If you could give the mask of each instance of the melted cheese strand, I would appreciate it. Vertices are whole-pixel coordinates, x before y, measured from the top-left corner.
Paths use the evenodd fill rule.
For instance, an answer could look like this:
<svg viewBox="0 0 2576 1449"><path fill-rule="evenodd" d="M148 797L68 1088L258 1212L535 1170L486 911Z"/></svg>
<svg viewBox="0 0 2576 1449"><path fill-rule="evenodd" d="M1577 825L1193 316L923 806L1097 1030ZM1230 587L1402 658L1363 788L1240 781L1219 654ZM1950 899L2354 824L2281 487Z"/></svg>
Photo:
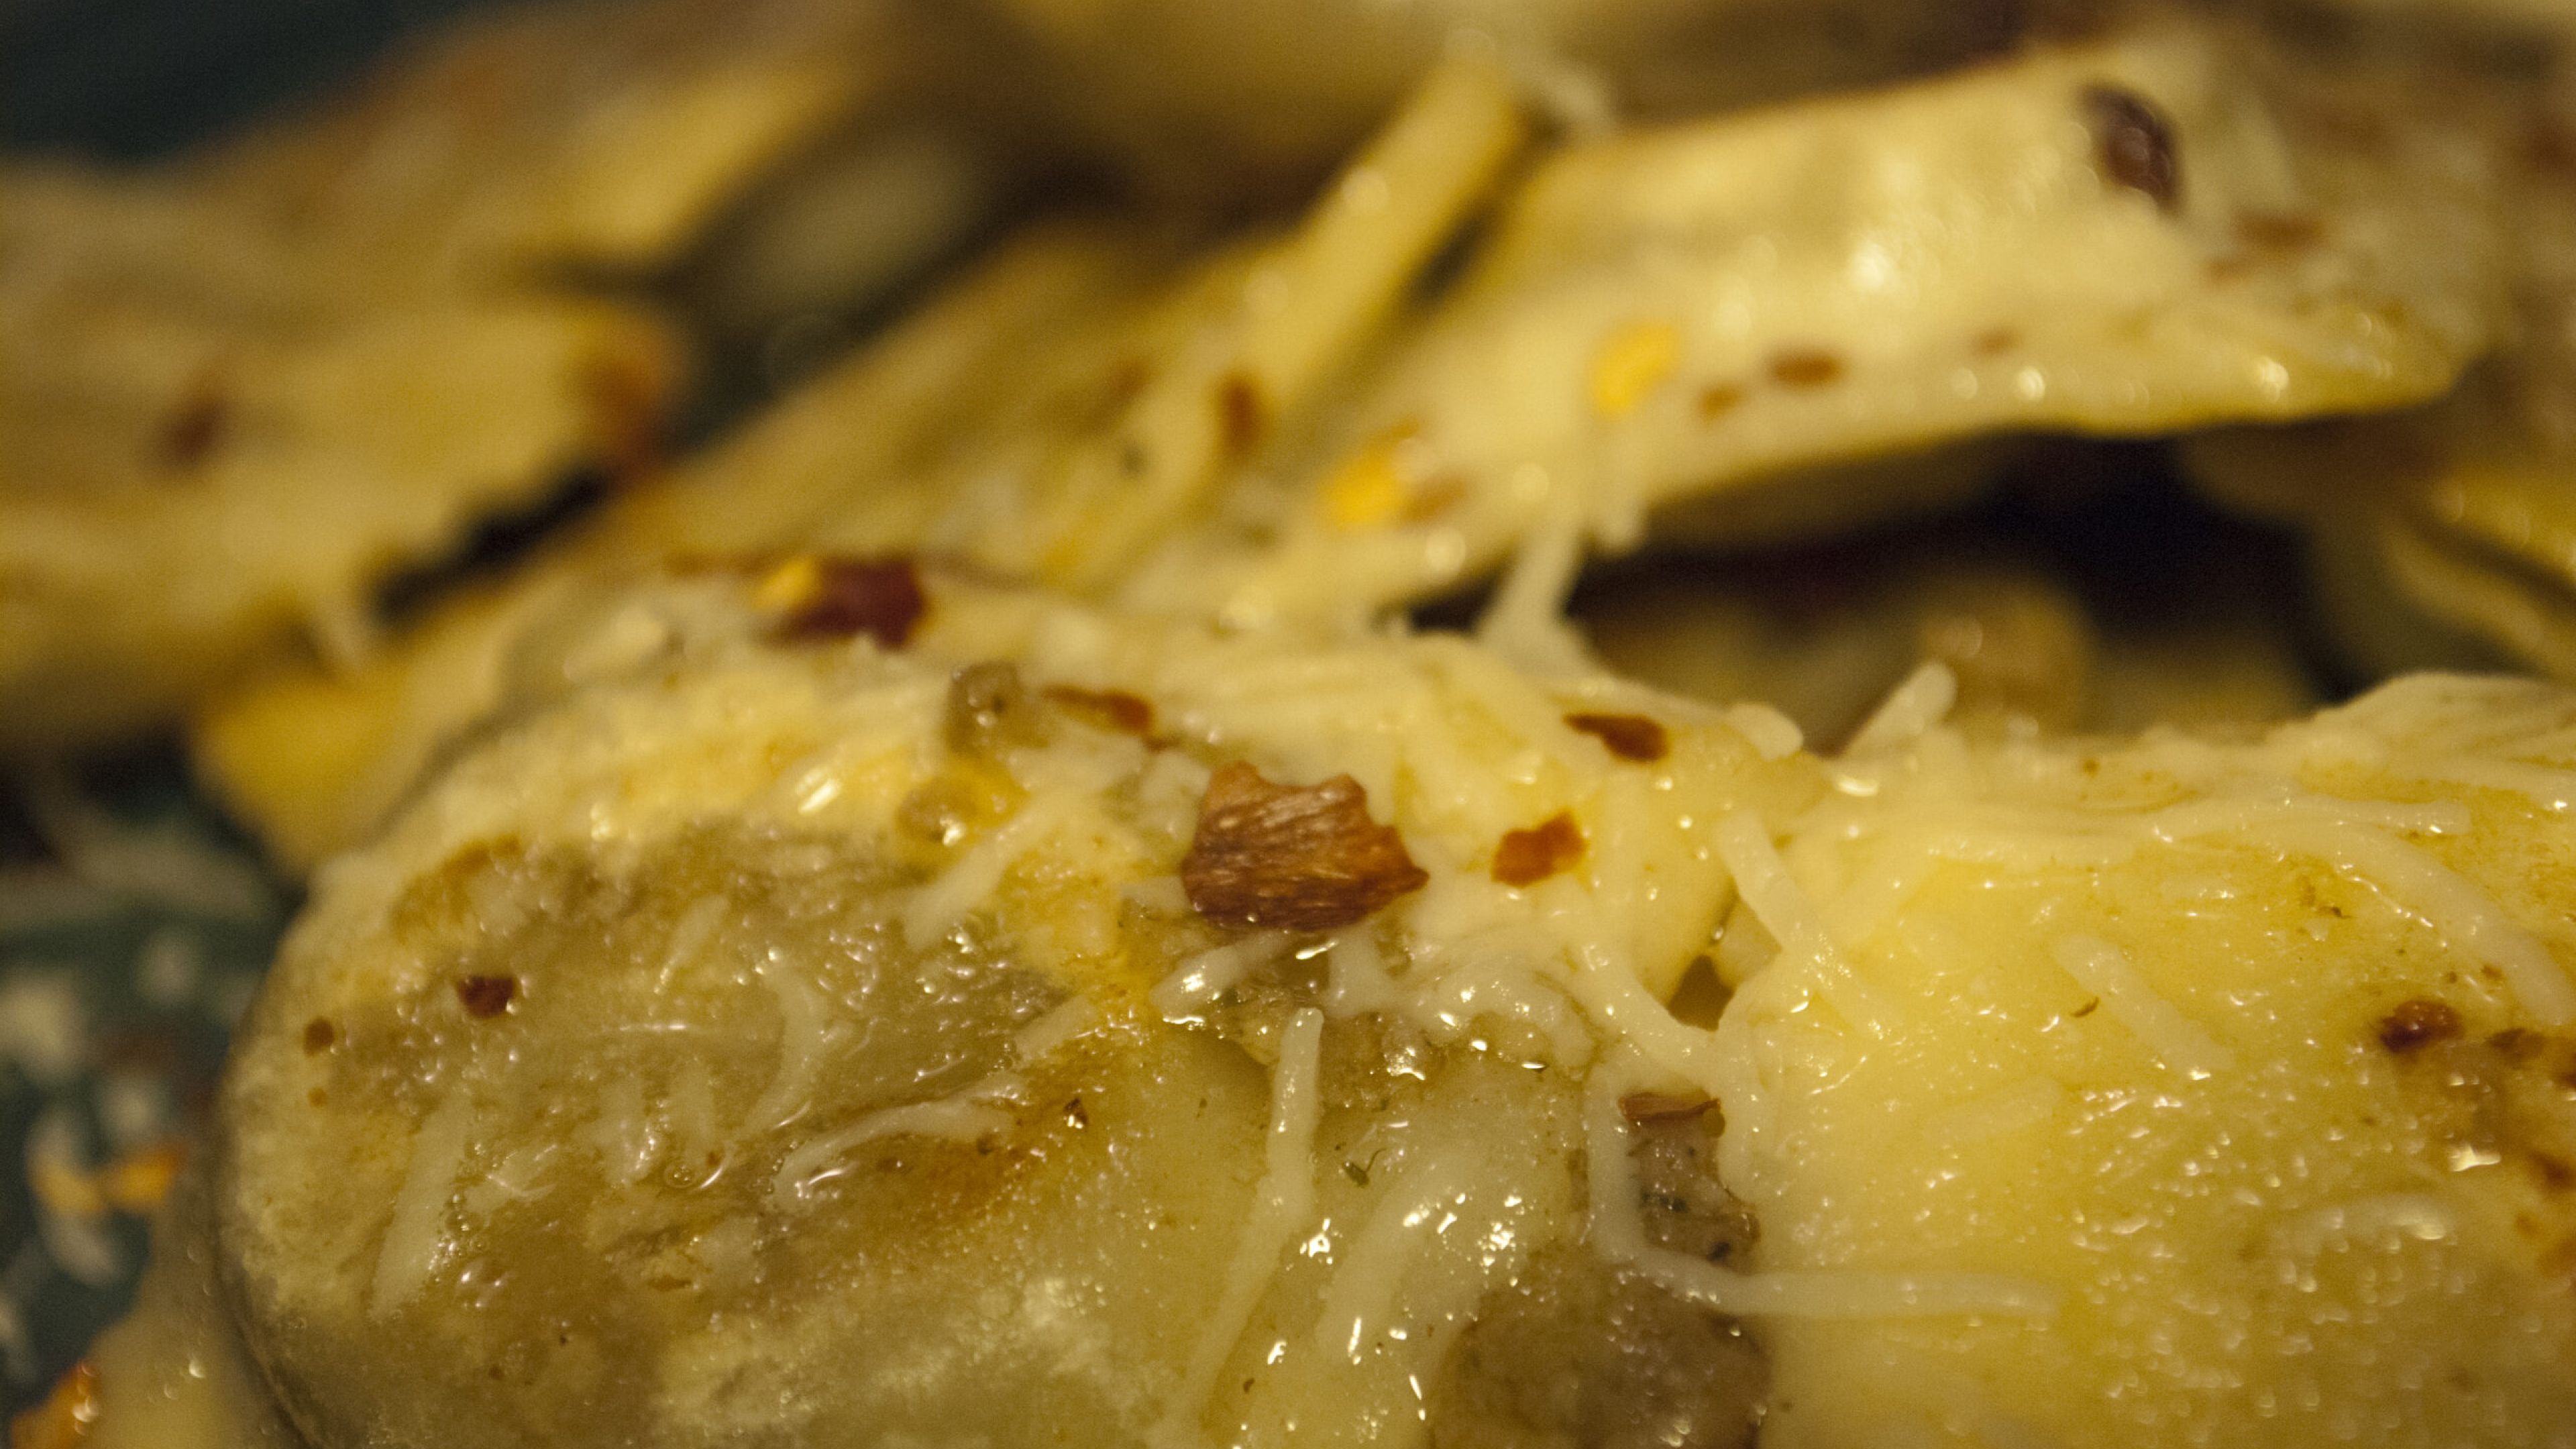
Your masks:
<svg viewBox="0 0 2576 1449"><path fill-rule="evenodd" d="M2299 810L2275 810L2209 822L2209 832L2238 834L2253 844L2324 860L2334 871L2383 891L2401 908L2430 924L2448 944L2497 969L2535 1022L2557 1027L2576 1019L2576 985L2538 939L2518 925L2483 891L2420 849L2365 826L2345 824Z"/></svg>
<svg viewBox="0 0 2576 1449"><path fill-rule="evenodd" d="M1420 1252L1424 1235L1437 1233L1456 1220L1451 1210L1465 1202L1465 1186L1476 1178L1467 1159L1454 1151L1435 1152L1412 1166L1360 1228L1326 1290L1313 1333L1319 1350L1357 1364L1376 1329L1387 1327L1408 1263Z"/></svg>
<svg viewBox="0 0 2576 1449"><path fill-rule="evenodd" d="M2055 940L2050 949L2051 957L2069 976L2099 997L2108 1011L2168 1067L2199 1081L2234 1067L2234 1055L2164 997L2155 992L2117 947L2094 936L2076 935Z"/></svg>
<svg viewBox="0 0 2576 1449"><path fill-rule="evenodd" d="M1285 937L1277 932L1261 932L1188 956L1148 991L1149 1002L1168 1022L1196 1019L1200 1009L1224 995L1256 967L1274 958L1284 949Z"/></svg>
<svg viewBox="0 0 2576 1449"><path fill-rule="evenodd" d="M1202 1330L1188 1366L1148 1439L1158 1449L1193 1449L1200 1441L1199 1424L1218 1376L1278 1269L1280 1257L1315 1207L1314 1138L1319 1112L1318 1078L1324 1013L1310 1006L1292 1014L1281 1034L1279 1059L1273 1075L1272 1111L1266 1142L1265 1168L1218 1303Z"/></svg>
<svg viewBox="0 0 2576 1449"><path fill-rule="evenodd" d="M787 968L774 950L755 967L755 975L771 990L780 1014L778 1065L764 1091L745 1114L747 1132L767 1131L789 1124L806 1110L830 1032L825 998L795 970Z"/></svg>
<svg viewBox="0 0 2576 1449"><path fill-rule="evenodd" d="M940 877L919 889L905 907L903 922L906 943L914 950L926 949L944 936L974 908L992 899L1010 867L1061 823L1069 808L1067 795L1041 795L1024 807L1019 814L968 849Z"/></svg>
<svg viewBox="0 0 2576 1449"><path fill-rule="evenodd" d="M1855 733L1844 751L1847 756L1864 758L1892 753L1920 740L1945 720L1957 699L1957 679L1948 666L1938 661L1924 663L1896 687Z"/></svg>
<svg viewBox="0 0 2576 1449"><path fill-rule="evenodd" d="M1328 982L1321 1001L1328 1016L1338 1019L1392 1008L1403 1002L1403 994L1389 973L1372 923L1364 921L1333 938L1327 958Z"/></svg>
<svg viewBox="0 0 2576 1449"><path fill-rule="evenodd" d="M1673 1293L1727 1316L1846 1320L1992 1316L2027 1319L2052 1319L2062 1307L2063 1293L2047 1284L2007 1275L1953 1272L1908 1273L1854 1270L1776 1270L1740 1275L1706 1261L1668 1250L1652 1250L1635 1265L1641 1273Z"/></svg>
<svg viewBox="0 0 2576 1449"><path fill-rule="evenodd" d="M379 1252L371 1286L370 1312L379 1318L400 1309L428 1283L446 1248L446 1215L473 1136L475 1111L469 1090L461 1086L451 1090L415 1133L409 1163L394 1202Z"/></svg>
<svg viewBox="0 0 2576 1449"><path fill-rule="evenodd" d="M1100 1021L1101 1013L1093 1003L1080 995L1069 998L1021 1027L1012 1038L1012 1057L1023 1066L1039 1062L1088 1031Z"/></svg>
<svg viewBox="0 0 2576 1449"><path fill-rule="evenodd" d="M1813 968L1820 991L1839 1013L1874 1037L1885 1038L1890 1032L1886 1010L1876 993L1855 973L1825 929L1821 915L1787 869L1762 822L1751 811L1735 810L1717 823L1713 839L1720 859L1732 875L1742 899L1782 948L1769 970L1778 970L1786 957Z"/></svg>
<svg viewBox="0 0 2576 1449"><path fill-rule="evenodd" d="M979 1098L992 1094L978 1086L948 1097L883 1109L868 1115L837 1132L808 1141L787 1155L773 1176L770 1197L773 1208L792 1212L810 1203L815 1188L852 1170L847 1155L870 1142L903 1135L970 1143L1014 1126L1014 1115Z"/></svg>

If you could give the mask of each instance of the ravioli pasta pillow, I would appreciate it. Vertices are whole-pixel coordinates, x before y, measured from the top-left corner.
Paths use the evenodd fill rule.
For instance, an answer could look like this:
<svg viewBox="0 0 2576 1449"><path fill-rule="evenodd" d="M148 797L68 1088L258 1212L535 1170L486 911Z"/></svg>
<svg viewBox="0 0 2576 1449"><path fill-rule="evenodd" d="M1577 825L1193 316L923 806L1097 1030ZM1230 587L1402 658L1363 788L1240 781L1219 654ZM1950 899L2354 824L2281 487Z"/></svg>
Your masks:
<svg viewBox="0 0 2576 1449"><path fill-rule="evenodd" d="M564 655L582 682L551 705L533 697L369 849L334 862L239 1044L214 1154L214 1236L237 1325L291 1418L314 1443L648 1443L896 1432L1190 1441L1228 1427L1365 1443L1441 1369L1445 1339L1411 1326L1542 1291L1588 1307L1586 1321L1674 1361L1675 1385L1633 1415L1750 1414L1755 1361L1734 1326L1624 1282L1583 1253L1579 1073L1600 1051L1591 1022L1651 1024L1727 902L1705 841L1717 805L1802 801L1815 786L1773 717L1755 717L1773 759L1716 716L1607 681L1541 688L1453 638L1335 649L1128 622L929 575L908 601L887 566L815 559L802 583L721 578L634 599L663 637L626 620ZM1668 1171L1713 1233L1731 1231L1723 1197L1679 1155ZM1342 1261L1293 1251L1322 1213L1347 1226ZM1429 1239L1416 1231L1424 1201L1466 1214L1473 1227Z"/></svg>
<svg viewBox="0 0 2576 1449"><path fill-rule="evenodd" d="M1922 670L1827 762L1768 710L1709 711L1598 676L1540 683L1454 636L1332 643L1122 618L895 562L804 557L763 576L703 575L642 590L554 640L499 725L369 846L329 867L241 1038L208 1169L220 1312L191 1308L184 1262L103 1362L104 1433L175 1370L160 1344L249 1356L282 1412L315 1447L976 1433L995 1443L1540 1443L1556 1435L1776 1442L2332 1442L2360 1415L2399 1442L2545 1443L2566 1418L2576 1323L2552 1272L2576 1231L2550 1173L2576 1130L2560 1091L2576 1010L2561 921L2576 703L2551 685L2426 677L2248 742L1971 743L1946 724L1951 676Z"/></svg>
<svg viewBox="0 0 2576 1449"><path fill-rule="evenodd" d="M997 571L1095 591L1121 575L1138 551L1221 501L1226 482L1278 436L1296 431L1382 332L1395 301L1483 197L1521 141L1523 123L1509 82L1492 63L1471 56L1439 69L1294 230L1181 256L1150 229L1041 224L1016 237L879 339L658 483L616 504L563 552L487 598L453 605L362 671L279 670L218 701L200 725L198 751L217 787L292 865L359 840L433 753L487 711L510 642L539 600L577 580L637 571L660 561L826 547L848 552L928 549Z"/></svg>
<svg viewBox="0 0 2576 1449"><path fill-rule="evenodd" d="M2398 86L2377 93L2411 117L2393 141L2357 141L2294 66L2267 59L2255 39L2210 22L2174 19L1907 87L1632 133L1556 153L1515 194L1467 277L1423 319L1314 460L1145 563L1122 596L1155 607L1208 607L1241 624L1286 616L1341 616L1470 582L1534 537L1533 568L1562 576L1583 539L1614 550L1635 546L1654 511L1691 502L1704 518L1659 517L1656 527L1722 533L1765 481L1792 495L1817 487L1801 470L1907 454L2001 430L2060 429L2118 436L2406 405L2440 395L2506 323L2507 275L2496 188L2473 143ZM1873 472L1836 495L1801 499L1807 529L1922 503Z"/></svg>

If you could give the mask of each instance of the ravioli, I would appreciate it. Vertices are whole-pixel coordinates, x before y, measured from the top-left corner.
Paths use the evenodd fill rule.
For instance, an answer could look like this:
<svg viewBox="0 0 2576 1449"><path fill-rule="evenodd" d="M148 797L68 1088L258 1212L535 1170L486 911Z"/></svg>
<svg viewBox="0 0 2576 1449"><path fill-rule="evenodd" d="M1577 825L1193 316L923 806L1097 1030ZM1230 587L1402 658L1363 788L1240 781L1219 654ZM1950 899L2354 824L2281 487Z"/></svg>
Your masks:
<svg viewBox="0 0 2576 1449"><path fill-rule="evenodd" d="M1925 661L1950 667L1958 685L1952 718L1985 739L2019 727L2051 734L2129 732L2160 723L2217 732L2294 718L2320 702L2280 604L2244 578L2260 562L2232 549L2125 591L2083 591L2038 550L2005 546L1953 527L1771 556L1677 554L1585 586L1572 603L1571 618L1600 659L1623 674L1684 695L1720 703L1758 698L1782 710L1821 748L1849 739L1891 690Z"/></svg>
<svg viewBox="0 0 2576 1449"><path fill-rule="evenodd" d="M2120 435L2403 405L2440 395L2506 323L2506 272L2495 179L2480 172L2472 141L2390 88L2407 125L2361 138L2249 40L2208 22L2173 19L1908 87L1619 136L1552 155L1516 196L1471 270L1362 394L1321 459L1237 508L1240 525L1183 536L1142 565L1121 596L1145 606L1209 608L1238 623L1362 610L1471 582L1535 535L1534 560L1570 569L1569 535L1611 552L1635 546L1656 508L1746 491L1781 474L1784 493L1808 486L1797 470L1912 453L1997 430L2051 428ZM1865 517L1885 506L1863 487L1825 518Z"/></svg>
<svg viewBox="0 0 2576 1449"><path fill-rule="evenodd" d="M1955 686L1938 664L1919 673L1828 763L1768 709L1695 706L1601 676L1541 683L1455 636L1331 642L1131 619L885 562L809 559L763 579L716 574L647 587L528 676L532 688L373 845L330 866L238 1043L210 1165L225 1311L311 1444L648 1443L895 1433L1011 1442L1542 1443L1576 1432L1688 1444L1994 1441L2018 1433L2066 1442L2549 1442L2566 1418L2576 1316L2555 1276L2576 1235L2565 1181L2576 999L2563 920L2576 704L2552 685L2425 676L2249 742L1972 743L1943 721ZM108 1404L157 1370L140 1352L102 1361Z"/></svg>
<svg viewBox="0 0 2576 1449"><path fill-rule="evenodd" d="M641 597L665 641L613 662L584 647L581 683L461 759L377 846L332 865L238 1045L215 1151L216 1232L239 1325L294 1421L314 1443L644 1443L888 1433L1118 1443L1223 1434L1353 1444L1421 1430L1412 1380L1433 1381L1456 1328L1541 1262L1567 1301L1658 1303L1684 1363L1754 1361L1735 1328L1585 1263L1579 1076L1598 1051L1586 1022L1651 1016L1726 904L1703 840L1717 809L1811 796L1812 766L1763 754L1717 716L1608 681L1541 688L1452 638L1335 649L1121 621L929 575L919 622L870 614L850 642L769 643L807 614L751 581L704 580ZM1494 879L1511 834L1562 816L1584 848L1516 887ZM1222 782L1250 774L1247 811L1219 807Z"/></svg>
<svg viewBox="0 0 2576 1449"><path fill-rule="evenodd" d="M698 5L556 7L484 20L438 35L385 66L356 94L158 167L123 174L20 162L0 177L0 666L0 751L54 751L152 728L302 632L342 668L370 651L378 586L396 572L449 559L483 520L533 508L583 470L631 474L650 462L684 368L677 338L641 299L579 295L570 277L639 279L669 267L766 171L850 121L921 57L920 25L893 11L774 0L718 13Z"/></svg>
<svg viewBox="0 0 2576 1449"><path fill-rule="evenodd" d="M210 270L293 273L295 260L268 236L101 180L24 173L0 180L0 382L0 751L52 749L132 732L165 718L305 624L338 656L363 653L372 624L372 589L394 571L453 551L483 516L532 506L581 466L624 464L651 440L680 368L675 343L654 317L571 297L441 297L357 315L285 283L283 296L223 292L220 281L138 273L87 249L90 237L166 223L205 243Z"/></svg>
<svg viewBox="0 0 2576 1449"><path fill-rule="evenodd" d="M440 287L518 280L549 269L644 274L674 262L730 202L773 167L847 123L922 51L919 26L894 7L768 0L716 9L679 0L620 5L592 1L478 17L407 46L348 93L190 157L172 180L182 188L284 227L352 282Z"/></svg>
<svg viewBox="0 0 2576 1449"><path fill-rule="evenodd" d="M2523 681L2418 675L2249 745L2217 748L2172 734L2128 744L2031 745L1970 752L1949 729L1888 733L1839 767L1836 791L1781 838L1741 844L1771 884L1747 876L1718 958L1743 983L1718 1030L1728 1128L1720 1168L1761 1220L1767 1270L2005 1272L2047 1285L2049 1313L2024 1319L1775 1325L1769 1445L1899 1442L2548 1444L2562 1441L2576 1389L2576 1306L2564 1288L2576 1217L2564 1168L2576 1107L2565 1081L2576 992L2567 971L2571 708L2563 691Z"/></svg>
<svg viewBox="0 0 2576 1449"><path fill-rule="evenodd" d="M307 863L362 836L430 754L485 711L525 601L575 578L646 567L666 557L821 548L852 552L928 550L1008 574L1097 591L1119 575L1136 552L1205 509L1251 455L1300 422L1378 334L1398 296L1482 196L1521 139L1521 116L1502 74L1473 57L1441 69L1350 170L1297 229L1180 259L1148 230L1042 226L1019 238L887 336L589 531L562 562L504 590L504 600L461 605L415 634L375 669L326 681L307 668L256 684L216 708L201 729L199 751L220 790L293 862ZM307 735L342 746L316 755Z"/></svg>

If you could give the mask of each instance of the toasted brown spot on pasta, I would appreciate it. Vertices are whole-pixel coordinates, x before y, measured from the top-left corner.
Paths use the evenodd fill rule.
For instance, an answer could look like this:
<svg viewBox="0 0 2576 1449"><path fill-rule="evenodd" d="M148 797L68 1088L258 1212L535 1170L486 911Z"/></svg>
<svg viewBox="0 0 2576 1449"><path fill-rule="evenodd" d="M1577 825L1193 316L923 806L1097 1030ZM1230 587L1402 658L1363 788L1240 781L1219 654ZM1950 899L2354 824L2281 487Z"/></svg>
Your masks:
<svg viewBox="0 0 2576 1449"><path fill-rule="evenodd" d="M2404 1002L2382 1019L2377 1028L2378 1039L2389 1051L2403 1055L2460 1036L2463 1024L2457 1011L2447 1003L2428 998L2418 998Z"/></svg>
<svg viewBox="0 0 2576 1449"><path fill-rule="evenodd" d="M2306 249L2319 243L2324 238L2324 225L2318 217L2309 214L2251 211L2238 214L2234 226L2236 238L2247 246L2268 251L2294 251Z"/></svg>
<svg viewBox="0 0 2576 1449"><path fill-rule="evenodd" d="M1700 416L1705 420L1713 420L1733 411L1745 400L1746 392L1740 384L1715 384L1703 388L1698 394L1697 403Z"/></svg>
<svg viewBox="0 0 2576 1449"><path fill-rule="evenodd" d="M1217 771L1203 799L1193 839L1179 870L1190 903L1203 917L1230 925L1312 931L1336 929L1359 921L1428 882L1428 875L1412 860L1398 831L1369 817L1364 789L1347 774L1311 787L1285 786L1268 781L1251 765L1237 761Z"/></svg>
<svg viewBox="0 0 2576 1449"><path fill-rule="evenodd" d="M1268 427L1268 407L1256 380L1240 371L1227 373L1219 382L1216 391L1216 403L1224 451L1230 456L1241 457L1260 442Z"/></svg>
<svg viewBox="0 0 2576 1449"><path fill-rule="evenodd" d="M1634 1123L1700 1118L1715 1106L1714 1099L1701 1095L1683 1096L1645 1092L1630 1094L1622 1098L1620 1104L1623 1115Z"/></svg>
<svg viewBox="0 0 2576 1449"><path fill-rule="evenodd" d="M1803 390L1828 386L1840 380L1845 373L1845 364L1837 354L1820 349L1798 348L1784 350L1774 355L1769 364L1770 375L1782 386Z"/></svg>
<svg viewBox="0 0 2576 1449"><path fill-rule="evenodd" d="M1062 684L1047 685L1042 692L1044 699L1070 713L1104 729L1147 738L1154 732L1155 712L1150 701L1127 691L1113 689L1098 691Z"/></svg>
<svg viewBox="0 0 2576 1449"><path fill-rule="evenodd" d="M336 1029L331 1021L326 1018L317 1016L308 1021L302 1033L303 1048L308 1055L317 1054L329 1050L337 1039Z"/></svg>
<svg viewBox="0 0 2576 1449"><path fill-rule="evenodd" d="M513 975L472 975L457 979L455 986L456 994L466 1013L478 1019L488 1019L506 1012L516 997L519 983Z"/></svg>
<svg viewBox="0 0 2576 1449"><path fill-rule="evenodd" d="M2181 169L2176 140L2170 122L2154 104L2131 90L2108 84L2096 84L2082 93L2084 115L2095 138L2098 163L2109 180L2148 197L2163 211L2174 212L2180 201Z"/></svg>
<svg viewBox="0 0 2576 1449"><path fill-rule="evenodd" d="M154 445L160 462L173 469L194 469L208 460L224 443L232 425L232 403L218 381L205 377L189 388L162 418Z"/></svg>
<svg viewBox="0 0 2576 1449"><path fill-rule="evenodd" d="M1669 734L1660 722L1642 715L1595 713L1570 713L1563 718L1570 728L1599 739L1613 755L1632 762L1651 763L1664 759L1669 754Z"/></svg>
<svg viewBox="0 0 2576 1449"><path fill-rule="evenodd" d="M1585 839L1570 812L1560 811L1539 825L1506 832L1498 845L1491 871L1493 880L1516 888L1534 884L1567 869L1581 859L1586 847Z"/></svg>

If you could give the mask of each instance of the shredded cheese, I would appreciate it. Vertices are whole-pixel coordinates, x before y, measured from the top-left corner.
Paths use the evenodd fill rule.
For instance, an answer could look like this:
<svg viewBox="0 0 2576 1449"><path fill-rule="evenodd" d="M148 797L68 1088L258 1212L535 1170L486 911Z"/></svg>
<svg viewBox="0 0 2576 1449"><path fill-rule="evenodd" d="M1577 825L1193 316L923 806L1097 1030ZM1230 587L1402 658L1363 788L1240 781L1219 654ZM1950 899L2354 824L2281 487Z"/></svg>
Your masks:
<svg viewBox="0 0 2576 1449"><path fill-rule="evenodd" d="M1202 1328L1189 1362L1148 1439L1158 1449L1198 1449L1200 1420L1219 1374L1278 1270L1280 1257L1313 1211L1315 1199L1314 1137L1320 1109L1318 1090L1323 1012L1312 1007L1293 1013L1281 1034L1279 1059L1274 1074L1264 1171L1216 1307Z"/></svg>
<svg viewBox="0 0 2576 1449"><path fill-rule="evenodd" d="M1890 754L1916 742L1945 720L1957 699L1957 678L1946 664L1934 660L1921 665L1896 687L1855 733L1844 751L1847 756L1861 758Z"/></svg>
<svg viewBox="0 0 2576 1449"><path fill-rule="evenodd" d="M398 1311L425 1287L450 1248L446 1220L474 1133L476 1110L469 1090L461 1086L451 1089L415 1133L409 1160L386 1226L371 1283L370 1312L380 1318Z"/></svg>
<svg viewBox="0 0 2576 1449"><path fill-rule="evenodd" d="M778 1064L764 1091L746 1113L746 1130L754 1132L785 1126L806 1111L812 1088L829 1043L830 1028L825 998L773 949L755 968L755 975L769 988L778 1007L780 1019Z"/></svg>
<svg viewBox="0 0 2576 1449"><path fill-rule="evenodd" d="M989 1104L972 1089L957 1095L883 1109L867 1115L840 1130L806 1142L787 1154L771 1179L771 1205L782 1211L793 1211L810 1203L818 1186L851 1172L850 1154L866 1144L890 1138L909 1136L969 1143L1008 1129L1016 1123L1012 1113Z"/></svg>
<svg viewBox="0 0 2576 1449"><path fill-rule="evenodd" d="M1279 932L1258 932L1184 958L1170 973L1148 990L1148 1001L1169 1021L1195 1020L1201 1010L1238 984L1252 970L1276 958L1285 949L1286 937Z"/></svg>
<svg viewBox="0 0 2576 1449"><path fill-rule="evenodd" d="M2051 945L2050 957L2078 983L2098 995L2109 1014L2139 1038L2167 1067L2199 1081L2234 1067L2234 1055L2164 997L2155 992L2117 947L2096 937L2077 935L2060 938Z"/></svg>
<svg viewBox="0 0 2576 1449"><path fill-rule="evenodd" d="M1012 865L1065 822L1070 796L1040 794L1011 819L974 844L937 879L919 889L907 904L902 918L906 943L914 950L926 949L948 934L968 913L992 898Z"/></svg>
<svg viewBox="0 0 2576 1449"><path fill-rule="evenodd" d="M1783 952L1767 969L1780 970L1784 959L1794 958L1814 971L1821 993L1840 1015L1876 1038L1890 1034L1889 1013L1877 994L1853 970L1828 933L1813 902L1792 877L1759 817L1740 809L1719 820L1712 841L1746 905L1780 944Z"/></svg>

